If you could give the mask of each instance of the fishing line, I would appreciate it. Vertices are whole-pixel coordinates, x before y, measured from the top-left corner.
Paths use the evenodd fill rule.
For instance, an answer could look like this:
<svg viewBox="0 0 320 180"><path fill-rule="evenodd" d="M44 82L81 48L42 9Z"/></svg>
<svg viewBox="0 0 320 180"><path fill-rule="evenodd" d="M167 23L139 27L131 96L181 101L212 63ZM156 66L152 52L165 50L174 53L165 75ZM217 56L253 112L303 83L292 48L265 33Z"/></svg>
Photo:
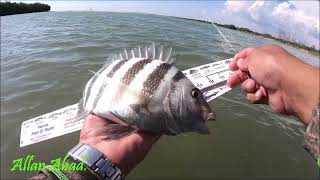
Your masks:
<svg viewBox="0 0 320 180"><path fill-rule="evenodd" d="M237 52L231 45L229 41L227 39L219 29L211 20L207 15L207 17L208 21L217 29L220 34L224 39L227 43L232 51L236 54Z"/></svg>

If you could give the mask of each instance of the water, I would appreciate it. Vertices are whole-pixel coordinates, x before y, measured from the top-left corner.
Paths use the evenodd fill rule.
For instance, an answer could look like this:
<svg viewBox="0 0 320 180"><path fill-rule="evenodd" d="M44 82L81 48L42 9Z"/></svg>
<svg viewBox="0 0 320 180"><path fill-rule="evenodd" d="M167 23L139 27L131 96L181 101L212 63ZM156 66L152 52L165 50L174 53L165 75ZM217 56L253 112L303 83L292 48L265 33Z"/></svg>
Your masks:
<svg viewBox="0 0 320 180"><path fill-rule="evenodd" d="M77 102L80 98L85 84L93 74L89 70L97 71L104 63L108 55L118 52L123 48L130 48L138 45L149 45L153 42L173 47L177 65L182 70L198 65L232 57L232 52L219 34L211 25L194 21L151 15L97 12L46 12L38 13L1 17L1 178L18 178L27 177L35 173L19 172L10 172L13 160L32 153L37 161L48 161L62 156L78 142L79 132L56 138L19 149L20 126L23 121ZM248 104L243 93L239 88L235 89L209 104L217 111L218 122L209 123L212 134L208 136L189 134L172 137L165 136L155 145L150 153L142 163L130 174L128 178L208 178L239 177L246 179L257 177L315 177L319 174L315 163L309 155L301 146L305 127L293 118L275 115L265 106ZM238 50L251 46L258 46L268 43L279 44L307 62L319 67L319 58L297 49L276 42L271 40L241 32L220 28L232 45Z"/></svg>

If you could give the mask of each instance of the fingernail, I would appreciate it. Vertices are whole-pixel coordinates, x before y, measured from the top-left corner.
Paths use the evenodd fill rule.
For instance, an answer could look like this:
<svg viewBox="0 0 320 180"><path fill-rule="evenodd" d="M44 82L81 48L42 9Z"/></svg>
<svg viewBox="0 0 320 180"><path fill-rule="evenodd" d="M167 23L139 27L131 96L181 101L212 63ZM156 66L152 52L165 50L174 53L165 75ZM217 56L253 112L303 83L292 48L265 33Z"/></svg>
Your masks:
<svg viewBox="0 0 320 180"><path fill-rule="evenodd" d="M255 93L255 95L258 99L259 98L262 96L262 93L260 89Z"/></svg>
<svg viewBox="0 0 320 180"><path fill-rule="evenodd" d="M241 57L237 62L237 66L239 67L243 60Z"/></svg>

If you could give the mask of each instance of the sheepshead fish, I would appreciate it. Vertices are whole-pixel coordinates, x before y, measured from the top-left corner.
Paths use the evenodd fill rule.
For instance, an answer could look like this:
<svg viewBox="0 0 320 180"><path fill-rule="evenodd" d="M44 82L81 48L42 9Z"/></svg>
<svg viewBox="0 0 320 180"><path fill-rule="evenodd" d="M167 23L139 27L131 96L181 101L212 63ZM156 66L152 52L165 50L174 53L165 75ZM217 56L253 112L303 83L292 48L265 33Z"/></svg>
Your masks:
<svg viewBox="0 0 320 180"><path fill-rule="evenodd" d="M210 119L214 120L215 116L205 99L203 95L182 72L177 69L173 64L174 60L171 56L171 47L165 54L162 47L157 49L153 43L150 47L141 48L139 47L128 52L126 50L115 56L109 65L104 65L87 83L83 93L83 97L79 104L78 118L83 118L90 113L110 120L116 123L110 126L112 129L106 137L111 139L120 138L138 130L142 130L161 134L174 135L186 132L197 132L201 134L208 134L209 130L205 122Z"/></svg>

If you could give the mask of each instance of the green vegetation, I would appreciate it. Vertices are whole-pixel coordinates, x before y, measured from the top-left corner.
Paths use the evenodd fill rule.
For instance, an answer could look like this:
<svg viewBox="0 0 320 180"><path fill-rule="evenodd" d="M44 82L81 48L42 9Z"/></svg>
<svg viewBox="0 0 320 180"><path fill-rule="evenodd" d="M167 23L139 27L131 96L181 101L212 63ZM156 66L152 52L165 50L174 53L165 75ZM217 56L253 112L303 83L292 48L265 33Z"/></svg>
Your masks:
<svg viewBox="0 0 320 180"><path fill-rule="evenodd" d="M267 38L273 39L280 42L284 44L287 44L291 46L300 48L308 51L317 55L319 55L320 54L320 50L315 49L315 47L309 47L301 43L295 42L280 38L275 37L269 34L264 34L252 31L250 29L237 27L233 25L223 24L214 23L216 24L216 25L227 28L231 29L245 32L259 36L261 36Z"/></svg>
<svg viewBox="0 0 320 180"><path fill-rule="evenodd" d="M50 10L50 6L45 4L38 3L28 4L24 3L0 2L0 16L10 15L17 14L29 13L36 12L41 12L48 11Z"/></svg>
<svg viewBox="0 0 320 180"><path fill-rule="evenodd" d="M222 24L214 23L218 26L230 29L244 32L267 38L273 39L280 42L284 44L291 45L289 46L300 48L310 52L311 53L318 56L320 55L320 50L316 49L314 46L310 47L303 44L299 42L294 42L294 40L287 40L290 38L286 37L282 38L275 37L269 34L264 34L252 31L252 30L246 28L236 27L235 25L223 24ZM183 19L195 21L206 23L212 23L207 21L201 20L191 19L187 18L181 18L179 19Z"/></svg>

